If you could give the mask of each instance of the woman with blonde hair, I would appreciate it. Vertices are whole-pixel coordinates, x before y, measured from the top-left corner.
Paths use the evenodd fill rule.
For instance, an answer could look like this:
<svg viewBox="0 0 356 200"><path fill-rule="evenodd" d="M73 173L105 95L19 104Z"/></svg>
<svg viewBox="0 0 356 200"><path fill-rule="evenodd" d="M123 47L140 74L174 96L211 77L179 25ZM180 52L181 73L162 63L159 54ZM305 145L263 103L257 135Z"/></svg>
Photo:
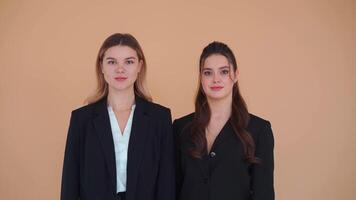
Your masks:
<svg viewBox="0 0 356 200"><path fill-rule="evenodd" d="M151 98L146 89L144 83L146 72L146 61L142 49L137 41L132 35L116 33L106 39L99 50L96 63L96 73L98 86L95 94L88 99L88 105L73 111L71 117L66 145L62 177L61 200L118 200L173 200L175 187L174 172L174 150L170 110L160 105L151 102Z"/></svg>

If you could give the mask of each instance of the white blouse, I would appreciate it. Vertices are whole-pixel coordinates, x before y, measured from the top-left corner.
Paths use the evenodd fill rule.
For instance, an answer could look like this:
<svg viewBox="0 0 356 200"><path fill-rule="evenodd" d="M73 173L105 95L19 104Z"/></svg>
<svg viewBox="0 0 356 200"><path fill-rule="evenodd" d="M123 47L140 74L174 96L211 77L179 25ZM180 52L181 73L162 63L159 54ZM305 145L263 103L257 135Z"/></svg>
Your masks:
<svg viewBox="0 0 356 200"><path fill-rule="evenodd" d="M131 131L133 115L135 109L135 105L133 105L131 111L129 118L124 129L124 133L122 135L121 129L120 131L119 125L114 112L111 106L108 106L108 110L110 121L113 138L115 151L116 167L117 192L122 192L126 191L126 182L127 162L128 148L130 135Z"/></svg>

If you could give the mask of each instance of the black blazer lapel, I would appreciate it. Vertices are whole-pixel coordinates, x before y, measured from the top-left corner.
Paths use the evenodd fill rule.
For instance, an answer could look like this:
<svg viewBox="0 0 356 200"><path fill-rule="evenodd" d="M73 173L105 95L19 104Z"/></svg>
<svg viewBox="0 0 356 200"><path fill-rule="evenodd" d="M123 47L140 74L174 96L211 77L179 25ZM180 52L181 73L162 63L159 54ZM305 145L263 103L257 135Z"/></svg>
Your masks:
<svg viewBox="0 0 356 200"><path fill-rule="evenodd" d="M135 103L136 105L134 113L131 131L129 142L128 152L127 169L127 177L126 194L127 200L134 199L134 192L136 188L137 180L139 172L139 169L144 151L147 139L146 139L149 132L149 123L148 103L142 99L136 96Z"/></svg>
<svg viewBox="0 0 356 200"><path fill-rule="evenodd" d="M230 133L232 130L232 128L229 120L224 125L215 139L210 150L210 152L206 152L202 157L202 158L198 160L198 166L199 166L205 183L209 181L210 174L214 169L218 163L217 158L219 159L222 156L219 156L213 160L214 162L208 161L212 158L211 157L216 155L217 151L217 149L221 148L222 145L233 137L234 135Z"/></svg>
<svg viewBox="0 0 356 200"><path fill-rule="evenodd" d="M97 116L93 119L94 126L95 128L95 132L97 133L103 149L107 166L114 191L116 192L116 169L115 152L113 138L111 129L110 120L108 113L107 106L107 98L104 98L97 103L95 111Z"/></svg>
<svg viewBox="0 0 356 200"><path fill-rule="evenodd" d="M226 142L230 140L236 135L233 134L235 134L232 127L230 120L230 118L224 125L215 139L215 140L211 148L211 152L213 152L221 146Z"/></svg>

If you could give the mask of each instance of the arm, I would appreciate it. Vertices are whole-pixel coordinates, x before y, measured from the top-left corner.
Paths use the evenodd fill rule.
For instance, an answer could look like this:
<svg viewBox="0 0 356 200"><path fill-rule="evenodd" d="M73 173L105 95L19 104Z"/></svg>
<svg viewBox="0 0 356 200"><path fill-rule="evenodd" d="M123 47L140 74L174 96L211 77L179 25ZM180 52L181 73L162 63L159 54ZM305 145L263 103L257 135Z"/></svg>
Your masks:
<svg viewBox="0 0 356 200"><path fill-rule="evenodd" d="M64 160L63 167L62 179L61 192L61 200L79 200L79 136L78 123L72 111L72 113L68 133L66 144Z"/></svg>
<svg viewBox="0 0 356 200"><path fill-rule="evenodd" d="M274 189L274 182L273 178L274 164L274 158L273 154L274 144L274 140L270 122L266 122L260 130L257 139L255 143L256 145L256 150L255 155L260 159L261 163L253 165L251 170L252 182L252 194L253 200L275 200Z"/></svg>
<svg viewBox="0 0 356 200"><path fill-rule="evenodd" d="M174 146L172 128L172 123L171 114L169 110L164 116L163 123L164 128L163 130L164 132L162 137L160 153L160 157L159 170L158 174L156 200L175 200L175 180L174 157Z"/></svg>

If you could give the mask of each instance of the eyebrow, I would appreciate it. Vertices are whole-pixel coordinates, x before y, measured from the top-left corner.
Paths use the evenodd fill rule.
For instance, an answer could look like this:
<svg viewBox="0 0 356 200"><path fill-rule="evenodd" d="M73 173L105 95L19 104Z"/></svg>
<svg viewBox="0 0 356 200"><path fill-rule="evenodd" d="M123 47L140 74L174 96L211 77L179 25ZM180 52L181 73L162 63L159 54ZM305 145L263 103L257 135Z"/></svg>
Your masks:
<svg viewBox="0 0 356 200"><path fill-rule="evenodd" d="M221 66L223 67L219 67L219 69L226 69L226 68L230 69L230 67L228 66ZM206 67L207 68L203 68L203 70L212 70L212 68Z"/></svg>
<svg viewBox="0 0 356 200"><path fill-rule="evenodd" d="M125 60L132 59L138 59L135 57L129 57L125 58Z"/></svg>
<svg viewBox="0 0 356 200"><path fill-rule="evenodd" d="M106 60L116 60L116 58L111 57L107 57ZM129 57L125 58L125 60L134 59L138 59L135 57Z"/></svg>

